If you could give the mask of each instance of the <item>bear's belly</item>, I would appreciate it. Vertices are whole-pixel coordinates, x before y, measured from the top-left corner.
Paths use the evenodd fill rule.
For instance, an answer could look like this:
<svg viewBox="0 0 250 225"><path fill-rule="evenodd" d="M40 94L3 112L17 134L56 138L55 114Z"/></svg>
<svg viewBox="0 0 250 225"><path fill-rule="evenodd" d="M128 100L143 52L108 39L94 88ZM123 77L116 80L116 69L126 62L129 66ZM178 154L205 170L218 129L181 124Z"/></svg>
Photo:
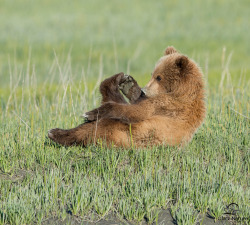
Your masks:
<svg viewBox="0 0 250 225"><path fill-rule="evenodd" d="M172 146L181 145L185 140L185 142L189 139L191 131L190 126L185 122L181 120L159 116L155 116L148 120L143 121L132 125L132 133L134 141L139 145L155 145L164 144Z"/></svg>

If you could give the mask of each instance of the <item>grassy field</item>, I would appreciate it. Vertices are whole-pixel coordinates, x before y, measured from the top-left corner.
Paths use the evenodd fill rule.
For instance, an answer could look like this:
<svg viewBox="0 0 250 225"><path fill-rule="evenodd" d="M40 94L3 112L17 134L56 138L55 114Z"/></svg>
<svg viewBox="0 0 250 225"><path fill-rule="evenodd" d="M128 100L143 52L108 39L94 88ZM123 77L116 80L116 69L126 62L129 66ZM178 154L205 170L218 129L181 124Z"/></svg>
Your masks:
<svg viewBox="0 0 250 225"><path fill-rule="evenodd" d="M208 215L216 221L226 219L238 224L250 224L250 192L249 185L250 153L249 135L250 33L249 1L218 0L204 1L168 1L164 3L149 1L78 1L60 0L28 1L0 0L0 133L1 137L0 148L0 224L45 224L54 218L64 222L67 217L80 223L101 221L112 214L125 223L157 223L160 211L169 208L173 218L177 224L193 224L202 223L201 215ZM184 149L172 148L165 146L141 149L108 149L101 143L97 146L64 148L53 144L47 139L47 130L57 127L64 128L74 127L82 122L80 115L98 105L100 101L98 89L101 80L120 71L128 73L135 77L142 86L146 84L154 67L155 63L168 45L172 45L198 62L204 72L207 92L207 117L205 123L199 130L190 144Z"/></svg>

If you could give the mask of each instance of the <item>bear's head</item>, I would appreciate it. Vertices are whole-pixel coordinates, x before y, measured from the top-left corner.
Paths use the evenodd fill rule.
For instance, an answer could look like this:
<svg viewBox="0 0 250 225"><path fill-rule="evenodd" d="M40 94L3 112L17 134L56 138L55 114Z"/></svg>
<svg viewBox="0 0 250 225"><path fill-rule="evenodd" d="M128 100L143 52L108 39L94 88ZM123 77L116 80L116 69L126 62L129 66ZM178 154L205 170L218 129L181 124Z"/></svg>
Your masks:
<svg viewBox="0 0 250 225"><path fill-rule="evenodd" d="M143 89L143 91L147 97L150 97L162 94L168 93L178 97L183 95L187 96L189 95L194 96L198 92L203 91L203 84L202 73L197 65L194 61L190 59L186 56L176 51L175 47L168 47L165 51L164 56L158 61L152 74L151 80L149 82Z"/></svg>

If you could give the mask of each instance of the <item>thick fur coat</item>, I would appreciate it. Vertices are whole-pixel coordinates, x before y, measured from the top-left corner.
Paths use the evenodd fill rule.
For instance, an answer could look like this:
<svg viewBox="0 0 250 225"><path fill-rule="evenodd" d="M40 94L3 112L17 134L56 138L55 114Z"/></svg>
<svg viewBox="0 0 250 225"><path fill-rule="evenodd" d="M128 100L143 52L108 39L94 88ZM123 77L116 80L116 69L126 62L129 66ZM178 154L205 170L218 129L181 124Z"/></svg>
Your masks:
<svg viewBox="0 0 250 225"><path fill-rule="evenodd" d="M183 145L189 142L196 131L203 122L205 115L204 86L203 75L197 64L186 56L178 52L172 47L168 47L165 51L164 56L160 58L155 67L150 80L146 86L141 90L137 83L133 78L122 73L117 74L103 81L100 86L100 90L102 97L102 102L100 107L84 114L88 122L80 125L76 128L65 130L56 128L49 131L48 135L50 139L62 145L68 146L75 145L86 146L90 144L96 144L100 139L108 145L127 147L131 146L140 147L154 145L163 145L176 146ZM120 91L129 99L130 103L127 103Z"/></svg>

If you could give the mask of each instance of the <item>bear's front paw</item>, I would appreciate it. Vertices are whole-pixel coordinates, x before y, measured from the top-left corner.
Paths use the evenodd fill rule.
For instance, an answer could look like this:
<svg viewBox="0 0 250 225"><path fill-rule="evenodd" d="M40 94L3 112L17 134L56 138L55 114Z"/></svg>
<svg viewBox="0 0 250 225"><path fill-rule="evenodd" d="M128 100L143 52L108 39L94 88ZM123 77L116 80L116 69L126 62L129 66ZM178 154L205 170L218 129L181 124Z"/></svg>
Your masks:
<svg viewBox="0 0 250 225"><path fill-rule="evenodd" d="M85 113L83 116L88 122L99 120L103 118L108 118L106 117L112 116L112 113L114 109L115 105L115 103L106 103L101 106L100 107L93 110Z"/></svg>
<svg viewBox="0 0 250 225"><path fill-rule="evenodd" d="M95 120L93 119L95 118L90 118L92 117L86 114L88 113L84 113L84 114L80 116L84 119L84 123L89 123Z"/></svg>
<svg viewBox="0 0 250 225"><path fill-rule="evenodd" d="M83 114L82 117L84 118L85 122L89 122L94 121L97 119L97 114L96 116L97 113L93 110L89 112Z"/></svg>
<svg viewBox="0 0 250 225"><path fill-rule="evenodd" d="M83 118L84 116L85 122L91 122L97 120L99 120L101 117L101 111L98 109L94 109L94 110L87 112L82 115Z"/></svg>

